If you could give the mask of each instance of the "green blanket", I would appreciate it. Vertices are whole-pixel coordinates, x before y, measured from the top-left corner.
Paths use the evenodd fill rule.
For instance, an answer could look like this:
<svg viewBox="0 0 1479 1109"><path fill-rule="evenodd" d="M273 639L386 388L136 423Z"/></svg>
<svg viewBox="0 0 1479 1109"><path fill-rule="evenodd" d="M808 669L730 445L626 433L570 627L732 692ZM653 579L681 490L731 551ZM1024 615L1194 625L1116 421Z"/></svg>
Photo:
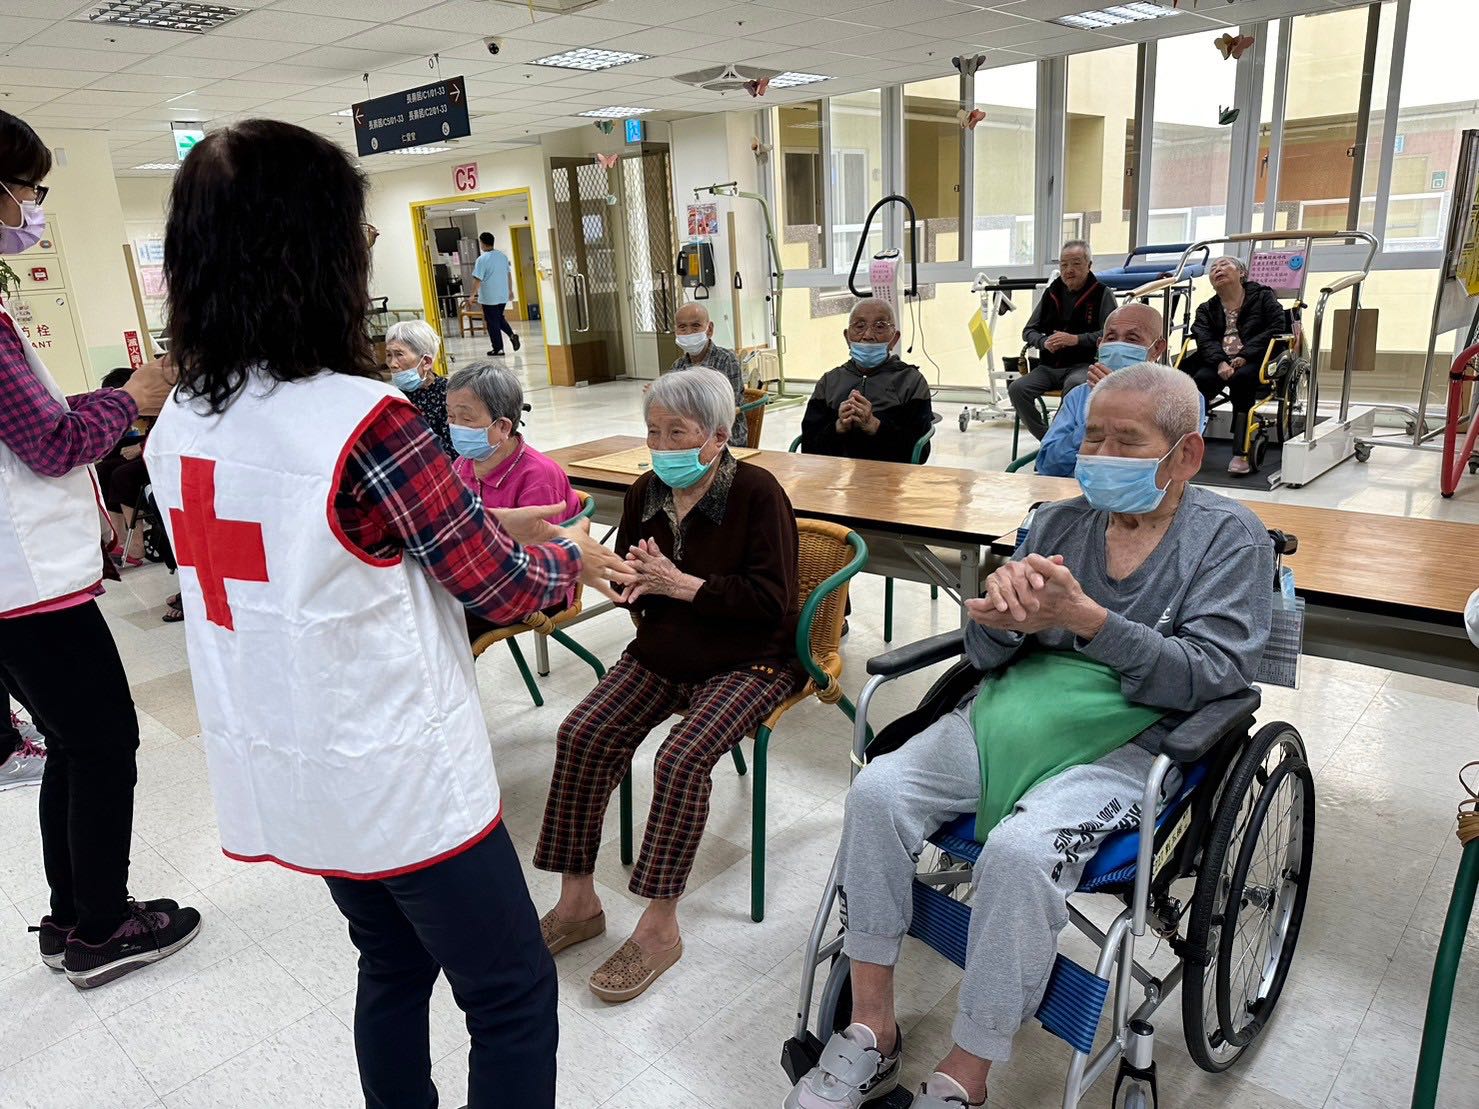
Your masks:
<svg viewBox="0 0 1479 1109"><path fill-rule="evenodd" d="M1018 801L1038 784L1070 767L1094 762L1128 742L1165 715L1161 710L1129 702L1121 691L1118 672L1075 652L1043 652L1026 655L983 683L972 707L972 721L980 757L982 793L976 816L976 839L984 842L989 831L1013 810Z"/></svg>

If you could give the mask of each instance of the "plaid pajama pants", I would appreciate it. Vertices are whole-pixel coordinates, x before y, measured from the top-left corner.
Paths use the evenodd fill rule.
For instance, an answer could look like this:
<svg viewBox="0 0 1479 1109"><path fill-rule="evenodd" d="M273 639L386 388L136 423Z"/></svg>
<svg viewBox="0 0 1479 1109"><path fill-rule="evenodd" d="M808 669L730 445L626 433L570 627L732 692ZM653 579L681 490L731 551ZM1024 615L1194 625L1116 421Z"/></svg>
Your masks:
<svg viewBox="0 0 1479 1109"><path fill-rule="evenodd" d="M654 726L676 712L683 714L659 749L655 763L653 797L641 849L630 882L631 892L649 899L677 898L683 893L708 816L712 767L794 690L797 681L788 670L731 670L699 683L678 683L659 677L625 654L565 720L558 731L556 764L533 865L542 870L579 875L593 874L609 798L629 769L634 753Z"/></svg>

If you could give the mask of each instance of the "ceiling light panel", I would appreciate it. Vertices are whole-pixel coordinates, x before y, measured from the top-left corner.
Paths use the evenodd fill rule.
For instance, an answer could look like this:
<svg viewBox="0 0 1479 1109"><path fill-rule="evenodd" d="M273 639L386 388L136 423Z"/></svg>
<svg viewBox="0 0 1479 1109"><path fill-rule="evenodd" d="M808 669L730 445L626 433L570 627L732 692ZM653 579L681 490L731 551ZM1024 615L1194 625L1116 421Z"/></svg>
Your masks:
<svg viewBox="0 0 1479 1109"><path fill-rule="evenodd" d="M202 35L247 13L248 9L189 2L185 0L107 0L98 6L74 18L77 22L129 26Z"/></svg>
<svg viewBox="0 0 1479 1109"><path fill-rule="evenodd" d="M647 107L611 106L588 110L577 113L578 116L602 119L610 119L625 118L650 113L656 109Z"/></svg>
<svg viewBox="0 0 1479 1109"><path fill-rule="evenodd" d="M1092 30L1150 20L1179 14L1179 9L1164 7L1146 0L1135 0L1129 3L1109 6L1103 9L1061 16L1047 22L1076 29Z"/></svg>
<svg viewBox="0 0 1479 1109"><path fill-rule="evenodd" d="M178 163L146 163L138 165L132 167L133 170L144 171L175 172L178 167Z"/></svg>
<svg viewBox="0 0 1479 1109"><path fill-rule="evenodd" d="M629 52L580 47L532 60L531 64L557 68L590 71L599 71L638 61L647 60L651 55Z"/></svg>
<svg viewBox="0 0 1479 1109"><path fill-rule="evenodd" d="M824 75L792 71L788 71L779 74L769 80L769 88L786 88L807 85L832 79Z"/></svg>

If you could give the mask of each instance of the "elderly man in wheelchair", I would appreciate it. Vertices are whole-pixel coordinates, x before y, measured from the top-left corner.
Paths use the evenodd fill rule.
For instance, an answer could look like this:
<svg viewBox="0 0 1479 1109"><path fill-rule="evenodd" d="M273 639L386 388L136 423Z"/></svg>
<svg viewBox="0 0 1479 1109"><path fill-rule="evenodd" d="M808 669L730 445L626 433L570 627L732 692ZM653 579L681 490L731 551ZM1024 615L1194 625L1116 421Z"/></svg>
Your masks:
<svg viewBox="0 0 1479 1109"><path fill-rule="evenodd" d="M1145 362L1107 377L1093 392L1076 473L1085 496L1042 507L1012 559L991 574L984 598L969 601L963 661L937 682L921 707L878 734L848 796L840 848L812 937L796 1035L781 1060L795 1082L783 1109L840 1109L910 1103L898 1082L903 1042L894 1010L894 970L905 934L916 934L963 966L952 1049L918 1090L916 1109L986 1105L989 1070L1010 1057L1017 1030L1034 1013L1078 1048L1064 1104L1070 1107L1117 1055L1132 1077L1152 1073L1147 1016L1182 976L1154 979L1133 962L1134 940L1149 924L1199 969L1196 985L1215 994L1206 971L1223 950L1212 917L1226 913L1227 882L1191 900L1202 931L1182 942L1170 881L1194 873L1216 802L1236 786L1246 847L1259 838L1245 809L1260 787L1237 785L1246 761L1263 739L1247 737L1258 695L1250 689L1271 631L1276 548L1260 519L1239 503L1188 483L1202 462L1198 393L1189 375ZM1215 1014L1196 1061L1213 1070L1229 1065L1260 1027L1268 1009L1242 1011L1237 989L1264 975L1240 965L1230 998L1196 997L1197 1012ZM867 702L879 683L960 654L962 633L947 633L870 661L871 682L859 704L859 748L865 743ZM1252 875L1229 831L1220 847L1244 867L1240 882L1273 911L1306 888L1309 842L1300 832L1298 874ZM1129 905L1106 935L1066 902L1084 888L1121 893ZM1097 975L1056 957L1058 934L1070 920L1103 944ZM1277 734L1302 787L1300 815L1312 834L1312 790L1297 733L1283 724ZM1088 1059L1115 964L1120 978L1111 1050ZM831 959L816 1037L806 1029L813 975ZM1135 1015L1128 1011L1131 974L1157 992ZM845 931L839 941L821 943L835 896ZM1253 955L1288 965L1283 937ZM940 850L937 871L918 872L927 840ZM1119 849L1112 871L1093 864L1105 844ZM1146 807L1161 815L1142 838L1138 826Z"/></svg>

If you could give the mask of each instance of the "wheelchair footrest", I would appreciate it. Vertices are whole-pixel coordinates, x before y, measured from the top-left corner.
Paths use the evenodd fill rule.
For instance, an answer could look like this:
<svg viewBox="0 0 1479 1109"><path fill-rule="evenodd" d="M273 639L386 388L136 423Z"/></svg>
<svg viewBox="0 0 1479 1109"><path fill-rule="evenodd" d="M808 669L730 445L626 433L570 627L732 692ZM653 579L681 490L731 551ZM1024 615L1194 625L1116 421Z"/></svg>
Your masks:
<svg viewBox="0 0 1479 1109"><path fill-rule="evenodd" d="M882 1098L864 1103L863 1109L907 1109L912 1105L915 1095L901 1085Z"/></svg>
<svg viewBox="0 0 1479 1109"><path fill-rule="evenodd" d="M1108 995L1109 981L1080 966L1060 953L1056 958L1043 999L1036 1016L1046 1030L1062 1039L1080 1053L1089 1054L1092 1050L1098 1026Z"/></svg>

